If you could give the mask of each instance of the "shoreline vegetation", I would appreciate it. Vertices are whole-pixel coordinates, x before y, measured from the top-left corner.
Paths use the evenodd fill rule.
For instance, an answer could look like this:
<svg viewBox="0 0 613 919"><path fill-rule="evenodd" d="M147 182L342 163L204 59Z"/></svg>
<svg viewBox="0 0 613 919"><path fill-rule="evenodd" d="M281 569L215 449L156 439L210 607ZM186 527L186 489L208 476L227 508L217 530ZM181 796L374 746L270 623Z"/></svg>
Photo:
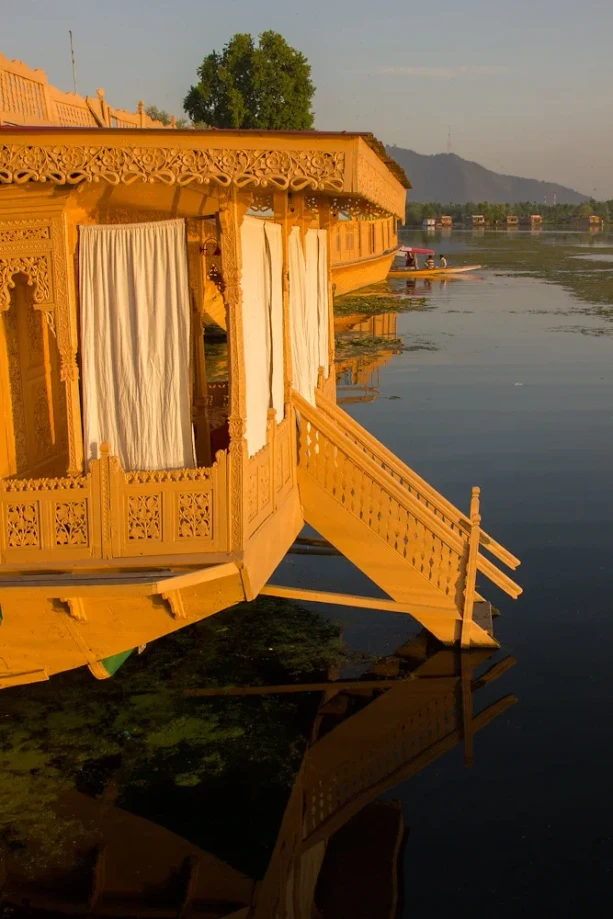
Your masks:
<svg viewBox="0 0 613 919"><path fill-rule="evenodd" d="M450 216L455 224L465 224L475 214L483 215L487 224L494 228L498 223L506 221L506 216L516 216L520 218L527 218L534 214L541 214L543 226L570 226L571 218L597 216L609 224L613 219L613 200L599 201L593 199L580 205L564 204L547 204L543 202L523 202L519 204L491 204L487 202L476 202L470 201L465 204L430 202L407 202L406 211L406 227L421 227L423 219L438 218L442 215Z"/></svg>

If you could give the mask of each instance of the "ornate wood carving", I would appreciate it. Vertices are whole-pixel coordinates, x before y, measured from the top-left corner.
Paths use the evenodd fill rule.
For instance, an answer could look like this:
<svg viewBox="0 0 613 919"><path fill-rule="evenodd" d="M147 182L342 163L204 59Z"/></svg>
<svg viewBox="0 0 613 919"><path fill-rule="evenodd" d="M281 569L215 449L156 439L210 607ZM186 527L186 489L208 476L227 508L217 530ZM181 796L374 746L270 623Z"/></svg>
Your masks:
<svg viewBox="0 0 613 919"><path fill-rule="evenodd" d="M0 256L0 310L8 309L10 302L10 290L15 287L14 276L21 273L27 277L28 286L34 286L34 301L36 305L48 303L51 299L50 288L50 274L47 254L39 254L31 256L22 255L10 256Z"/></svg>
<svg viewBox="0 0 613 919"><path fill-rule="evenodd" d="M228 423L230 442L229 446L230 516L231 549L242 548L244 528L242 497L246 458L244 371L243 346L242 307L240 230L241 214L236 192L232 191L223 203L219 213L223 272L225 286L224 293L227 315L226 326L228 333L229 379L230 386Z"/></svg>
<svg viewBox="0 0 613 919"><path fill-rule="evenodd" d="M79 474L82 470L82 440L78 384L77 345L74 336L67 265L64 217L48 214L37 219L1 221L0 226L0 240L2 247L0 258L0 311L8 309L16 275L23 273L27 278L28 285L32 287L34 308L42 313L57 342L60 380L64 385L65 396L62 400L61 413L66 425L66 439L68 450L68 473Z"/></svg>
<svg viewBox="0 0 613 919"><path fill-rule="evenodd" d="M207 184L213 182L224 187L244 188L248 186L297 190L308 189L341 191L344 186L345 154L340 152L285 150L227 149L211 150L137 146L120 147L95 145L77 146L61 144L40 145L4 144L0 147L0 182L21 184L31 181L76 185L82 182L94 182L102 180L114 185L138 182L160 182L168 185Z"/></svg>
<svg viewBox="0 0 613 919"><path fill-rule="evenodd" d="M128 511L128 539L133 541L148 540L161 540L161 495L148 495L133 495L128 497L127 507Z"/></svg>
<svg viewBox="0 0 613 919"><path fill-rule="evenodd" d="M54 517L55 544L59 546L86 546L88 542L88 528L87 505L86 500L76 502L66 502L56 503Z"/></svg>
<svg viewBox="0 0 613 919"><path fill-rule="evenodd" d="M211 521L211 497L209 493L179 493L178 498L178 538L197 538L210 537L212 532Z"/></svg>
<svg viewBox="0 0 613 919"><path fill-rule="evenodd" d="M40 544L40 533L39 510L38 502L11 504L7 505L7 545L11 548L38 548Z"/></svg>

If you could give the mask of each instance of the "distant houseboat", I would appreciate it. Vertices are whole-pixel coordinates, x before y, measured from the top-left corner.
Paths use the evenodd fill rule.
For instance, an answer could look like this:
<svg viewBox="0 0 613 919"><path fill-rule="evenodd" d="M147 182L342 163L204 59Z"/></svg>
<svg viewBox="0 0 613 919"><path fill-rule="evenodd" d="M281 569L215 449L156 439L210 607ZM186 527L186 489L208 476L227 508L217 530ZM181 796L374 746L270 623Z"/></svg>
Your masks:
<svg viewBox="0 0 613 919"><path fill-rule="evenodd" d="M543 221L541 214L531 214L533 215L519 218L519 225L522 227L526 227L532 229L541 229Z"/></svg>
<svg viewBox="0 0 613 919"><path fill-rule="evenodd" d="M486 223L485 216L483 215L472 215L471 220L471 226L477 228L481 227L485 227Z"/></svg>
<svg viewBox="0 0 613 919"><path fill-rule="evenodd" d="M519 223L519 219L517 215L506 215L506 227L512 229L517 228Z"/></svg>
<svg viewBox="0 0 613 919"><path fill-rule="evenodd" d="M604 225L604 220L600 217L594 214L586 216L572 216L569 221L570 225L573 229L594 231L600 231Z"/></svg>

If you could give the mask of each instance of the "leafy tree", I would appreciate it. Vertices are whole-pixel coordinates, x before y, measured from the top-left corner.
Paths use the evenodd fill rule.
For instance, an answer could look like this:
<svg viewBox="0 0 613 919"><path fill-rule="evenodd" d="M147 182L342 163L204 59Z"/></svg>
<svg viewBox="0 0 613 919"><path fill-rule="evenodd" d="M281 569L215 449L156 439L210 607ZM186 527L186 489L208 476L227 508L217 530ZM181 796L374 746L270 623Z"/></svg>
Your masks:
<svg viewBox="0 0 613 919"><path fill-rule="evenodd" d="M212 126L222 128L293 129L308 129L313 127L313 114L311 108L314 86L310 78L311 68L303 54L289 45L281 35L273 31L266 31L260 35L258 45L250 34L236 33L221 52L213 51L204 60L197 72L199 82L191 87L184 101L184 108L193 121L203 121Z"/></svg>
<svg viewBox="0 0 613 919"><path fill-rule="evenodd" d="M159 109L154 105L145 107L145 113L151 118L160 122L165 125L169 125L172 117L167 111ZM175 123L177 128L183 128L188 127L189 123L187 118L176 118Z"/></svg>

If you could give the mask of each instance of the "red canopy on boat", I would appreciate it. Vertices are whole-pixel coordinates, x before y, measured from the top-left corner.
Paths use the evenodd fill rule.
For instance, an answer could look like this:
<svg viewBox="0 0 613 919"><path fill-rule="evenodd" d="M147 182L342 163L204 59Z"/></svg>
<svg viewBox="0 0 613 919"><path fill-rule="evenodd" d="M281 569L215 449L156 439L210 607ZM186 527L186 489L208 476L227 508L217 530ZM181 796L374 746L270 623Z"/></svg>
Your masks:
<svg viewBox="0 0 613 919"><path fill-rule="evenodd" d="M415 247L401 246L398 251L401 253L426 254L434 254L435 250L426 248L419 248Z"/></svg>

